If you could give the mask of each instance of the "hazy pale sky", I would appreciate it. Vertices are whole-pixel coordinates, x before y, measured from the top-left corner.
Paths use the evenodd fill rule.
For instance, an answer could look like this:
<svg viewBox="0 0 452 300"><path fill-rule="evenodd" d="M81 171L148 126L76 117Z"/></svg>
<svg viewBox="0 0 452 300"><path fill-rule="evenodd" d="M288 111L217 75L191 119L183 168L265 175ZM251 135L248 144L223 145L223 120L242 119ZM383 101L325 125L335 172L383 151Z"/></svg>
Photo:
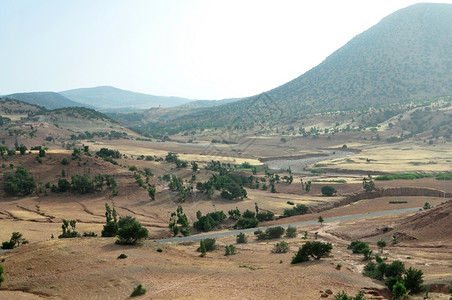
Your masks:
<svg viewBox="0 0 452 300"><path fill-rule="evenodd" d="M0 95L18 92L43 91L59 91L76 88L109 85L124 89L156 95L185 97L195 99L219 99L248 96L272 89L297 77L320 63L329 55L358 34L366 30L394 11L418 2L409 0L330 0L320 1L210 0L134 0L126 1L104 0L48 0L44 1L28 0L0 0Z"/></svg>

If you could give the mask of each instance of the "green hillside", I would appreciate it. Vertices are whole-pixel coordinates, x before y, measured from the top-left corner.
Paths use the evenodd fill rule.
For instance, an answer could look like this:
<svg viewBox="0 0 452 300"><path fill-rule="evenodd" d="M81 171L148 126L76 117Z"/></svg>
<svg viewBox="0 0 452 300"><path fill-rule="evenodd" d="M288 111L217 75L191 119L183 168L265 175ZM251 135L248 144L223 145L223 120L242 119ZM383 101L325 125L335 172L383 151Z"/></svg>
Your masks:
<svg viewBox="0 0 452 300"><path fill-rule="evenodd" d="M173 133L202 127L207 128L226 126L252 127L259 123L283 122L287 120L297 121L317 113L357 110L367 110L372 107L377 108L384 108L401 104L452 95L452 27L449 22L452 18L452 4L417 4L391 14L369 29L354 38L327 58L319 65L297 78L266 93L228 104L212 108L199 109L190 114L175 117L170 123L141 124L140 130L144 133L163 132Z"/></svg>
<svg viewBox="0 0 452 300"><path fill-rule="evenodd" d="M82 104L71 100L57 93L53 92L32 92L28 93L17 93L5 96L5 98L17 100L34 105L40 106L49 109L55 109L67 107L91 107L88 105Z"/></svg>

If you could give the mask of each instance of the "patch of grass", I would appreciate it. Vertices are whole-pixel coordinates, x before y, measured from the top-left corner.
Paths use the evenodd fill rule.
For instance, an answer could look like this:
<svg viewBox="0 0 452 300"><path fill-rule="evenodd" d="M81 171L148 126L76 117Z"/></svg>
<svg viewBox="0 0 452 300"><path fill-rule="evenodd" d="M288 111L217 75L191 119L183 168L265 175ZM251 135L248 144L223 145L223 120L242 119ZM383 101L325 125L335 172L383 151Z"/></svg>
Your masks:
<svg viewBox="0 0 452 300"><path fill-rule="evenodd" d="M393 200L389 201L389 204L398 204L409 203L405 200Z"/></svg>

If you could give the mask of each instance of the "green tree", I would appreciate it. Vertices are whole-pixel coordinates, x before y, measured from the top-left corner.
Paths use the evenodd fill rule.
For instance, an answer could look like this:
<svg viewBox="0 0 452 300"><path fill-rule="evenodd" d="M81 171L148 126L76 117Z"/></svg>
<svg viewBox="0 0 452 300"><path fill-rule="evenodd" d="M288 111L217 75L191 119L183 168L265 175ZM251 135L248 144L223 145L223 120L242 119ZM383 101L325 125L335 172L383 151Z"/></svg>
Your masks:
<svg viewBox="0 0 452 300"><path fill-rule="evenodd" d="M295 238L297 235L297 229L296 227L288 226L288 229L287 227L285 237L290 238Z"/></svg>
<svg viewBox="0 0 452 300"><path fill-rule="evenodd" d="M377 245L380 250L380 253L383 253L384 246L385 248L387 244L385 240L381 239L377 242Z"/></svg>
<svg viewBox="0 0 452 300"><path fill-rule="evenodd" d="M149 185L148 189L148 193L152 200L155 200L156 193L156 189L155 186L151 185Z"/></svg>
<svg viewBox="0 0 452 300"><path fill-rule="evenodd" d="M21 155L24 155L26 153L27 149L27 147L23 145L20 145L18 148L19 151Z"/></svg>
<svg viewBox="0 0 452 300"><path fill-rule="evenodd" d="M119 227L117 221L117 214L115 208L111 209L107 202L105 204L106 210L105 214L106 218L106 223L103 228L101 235L103 237L112 237L116 236L119 229Z"/></svg>
<svg viewBox="0 0 452 300"><path fill-rule="evenodd" d="M15 172L4 172L4 191L9 194L16 196L27 195L31 194L36 187L36 183L33 176L22 166L18 166Z"/></svg>
<svg viewBox="0 0 452 300"><path fill-rule="evenodd" d="M191 162L192 169L195 173L198 169L198 163L196 162Z"/></svg>
<svg viewBox="0 0 452 300"><path fill-rule="evenodd" d="M318 221L322 226L324 221L324 220L322 216L320 216L318 217Z"/></svg>
<svg viewBox="0 0 452 300"><path fill-rule="evenodd" d="M318 260L322 257L328 256L332 249L332 244L330 243L325 243L317 241L313 241L315 242L307 242L300 248L299 249L296 255L292 258L292 262L290 263L294 264L302 262L309 261L309 257L311 257L316 260Z"/></svg>
<svg viewBox="0 0 452 300"><path fill-rule="evenodd" d="M410 267L410 268L405 271L405 276L404 274L403 282L406 288L406 289L410 291L410 293L416 293L421 291L423 280L423 274L422 270L415 269Z"/></svg>
<svg viewBox="0 0 452 300"><path fill-rule="evenodd" d="M143 227L136 219L130 216L120 217L118 224L119 229L117 233L118 237L117 244L122 244L131 245L135 244L139 240L148 238L149 233L147 229Z"/></svg>
<svg viewBox="0 0 452 300"><path fill-rule="evenodd" d="M146 289L143 288L141 284L138 285L138 286L134 288L133 292L131 293L130 297L134 297L144 295L146 293Z"/></svg>
<svg viewBox="0 0 452 300"><path fill-rule="evenodd" d="M236 236L236 242L239 243L247 243L248 240L247 235L242 232L240 233Z"/></svg>
<svg viewBox="0 0 452 300"><path fill-rule="evenodd" d="M186 236L190 235L190 226L187 217L183 211L183 207L179 205L176 210L176 212L171 213L169 225L169 227L174 236L176 236L180 233L184 236Z"/></svg>
<svg viewBox="0 0 452 300"><path fill-rule="evenodd" d="M323 186L321 189L321 191L322 195L330 197L333 196L337 192L335 188L331 186L327 185L328 186Z"/></svg>
<svg viewBox="0 0 452 300"><path fill-rule="evenodd" d="M371 176L372 175L368 175L368 178L363 178L363 183L362 181L363 188L366 192L370 192L376 189L375 186L374 182Z"/></svg>
<svg viewBox="0 0 452 300"><path fill-rule="evenodd" d="M62 227L62 234L57 237L60 238L71 238L80 237L80 234L75 230L76 228L76 220L71 220L69 221L65 219L63 219L62 222L63 222ZM71 229L69 229L69 226L71 226Z"/></svg>
<svg viewBox="0 0 452 300"><path fill-rule="evenodd" d="M398 281L393 285L392 289L394 297L392 298L396 300L401 299L406 295L406 288L402 282Z"/></svg>
<svg viewBox="0 0 452 300"><path fill-rule="evenodd" d="M231 244L232 245L226 245L225 248L225 256L234 255L236 254L236 248L235 246Z"/></svg>

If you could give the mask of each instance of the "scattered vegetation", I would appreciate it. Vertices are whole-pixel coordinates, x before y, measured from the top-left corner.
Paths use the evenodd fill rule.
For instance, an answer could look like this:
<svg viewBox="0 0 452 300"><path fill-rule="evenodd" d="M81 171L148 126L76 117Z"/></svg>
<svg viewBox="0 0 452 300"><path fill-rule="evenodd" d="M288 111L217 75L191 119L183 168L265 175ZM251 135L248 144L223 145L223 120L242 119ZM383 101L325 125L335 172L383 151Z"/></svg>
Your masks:
<svg viewBox="0 0 452 300"><path fill-rule="evenodd" d="M15 196L22 196L31 194L36 187L36 183L34 178L23 166L18 166L15 172L4 172L4 191L9 194Z"/></svg>
<svg viewBox="0 0 452 300"><path fill-rule="evenodd" d="M273 253L286 253L289 249L289 244L287 242L283 241L280 242L275 244L273 249L272 250Z"/></svg>
<svg viewBox="0 0 452 300"><path fill-rule="evenodd" d="M71 238L80 237L80 234L75 230L76 228L76 220L71 220L69 221L65 219L63 219L62 222L63 222L62 227L62 234L57 237L60 238ZM69 226L71 226L71 229L69 229Z"/></svg>
<svg viewBox="0 0 452 300"><path fill-rule="evenodd" d="M275 239L279 238L284 234L285 230L284 228L280 226L275 226L277 227L270 227L265 230L266 231L261 231L259 230L255 232L255 235L257 235L257 239L260 240Z"/></svg>
<svg viewBox="0 0 452 300"><path fill-rule="evenodd" d="M303 215L307 213L308 209L308 208L306 205L302 204L298 204L292 208L284 209L283 217L289 217L297 215Z"/></svg>
<svg viewBox="0 0 452 300"><path fill-rule="evenodd" d="M177 236L180 232L183 236L189 236L190 234L190 225L187 217L183 211L182 205L181 207L180 204L177 208L176 212L171 213L169 227L173 235L173 236Z"/></svg>
<svg viewBox="0 0 452 300"><path fill-rule="evenodd" d="M198 220L194 222L193 227L199 231L207 232L212 230L220 225L221 222L227 218L223 211L217 211L209 213L208 213L204 216L202 216L202 214L199 210L197 213L197 218Z"/></svg>
<svg viewBox="0 0 452 300"><path fill-rule="evenodd" d="M236 242L239 243L247 243L248 239L247 235L242 232L240 233L236 236Z"/></svg>
<svg viewBox="0 0 452 300"><path fill-rule="evenodd" d="M235 246L231 244L232 245L226 245L225 248L225 256L234 255L236 254L236 248Z"/></svg>
<svg viewBox="0 0 452 300"><path fill-rule="evenodd" d="M13 249L20 246L20 245L27 244L28 244L28 239L27 241L24 237L23 239L23 234L19 232L13 232L9 241L6 241L2 242L2 249Z"/></svg>

